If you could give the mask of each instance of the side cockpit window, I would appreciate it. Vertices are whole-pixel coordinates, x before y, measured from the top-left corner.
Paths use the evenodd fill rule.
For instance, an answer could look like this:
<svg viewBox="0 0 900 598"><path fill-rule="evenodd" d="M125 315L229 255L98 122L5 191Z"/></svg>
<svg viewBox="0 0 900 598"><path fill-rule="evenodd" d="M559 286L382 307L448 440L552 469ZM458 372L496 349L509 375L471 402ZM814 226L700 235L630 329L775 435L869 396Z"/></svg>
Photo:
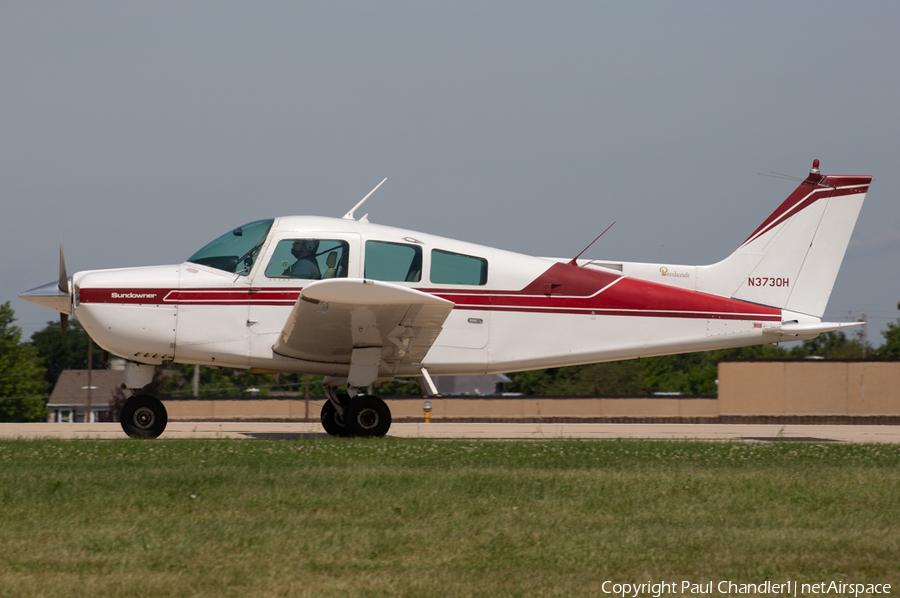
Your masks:
<svg viewBox="0 0 900 598"><path fill-rule="evenodd" d="M273 218L254 222L237 228L216 239L202 248L190 257L187 261L193 263L244 276L248 275L264 244L274 221Z"/></svg>
<svg viewBox="0 0 900 598"><path fill-rule="evenodd" d="M484 285L487 283L488 265L487 259L435 249L431 253L431 266L430 281L434 284Z"/></svg>
<svg viewBox="0 0 900 598"><path fill-rule="evenodd" d="M422 251L421 247L409 244L379 241L367 241L365 253L365 278L391 282L420 282L422 273Z"/></svg>
<svg viewBox="0 0 900 598"><path fill-rule="evenodd" d="M265 271L265 277L272 278L309 279L315 280L347 277L349 247L347 241L328 239L307 239L285 239L278 243Z"/></svg>

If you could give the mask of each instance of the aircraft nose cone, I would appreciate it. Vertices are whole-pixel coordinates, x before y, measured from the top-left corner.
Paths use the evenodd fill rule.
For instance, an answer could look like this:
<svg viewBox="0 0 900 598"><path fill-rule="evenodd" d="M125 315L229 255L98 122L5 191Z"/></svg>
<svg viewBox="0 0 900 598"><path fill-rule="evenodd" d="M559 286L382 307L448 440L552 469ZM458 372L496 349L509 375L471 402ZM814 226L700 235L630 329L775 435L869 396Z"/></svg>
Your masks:
<svg viewBox="0 0 900 598"><path fill-rule="evenodd" d="M55 310L66 314L70 314L72 301L71 294L60 290L58 280L27 291L19 295L20 298L40 306Z"/></svg>

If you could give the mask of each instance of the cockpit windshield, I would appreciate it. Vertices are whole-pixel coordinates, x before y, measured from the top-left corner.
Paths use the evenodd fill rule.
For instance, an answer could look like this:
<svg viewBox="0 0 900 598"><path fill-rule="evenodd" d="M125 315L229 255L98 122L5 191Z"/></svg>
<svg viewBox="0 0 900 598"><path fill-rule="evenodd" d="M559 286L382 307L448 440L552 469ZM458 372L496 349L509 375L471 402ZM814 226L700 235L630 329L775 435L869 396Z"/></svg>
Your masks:
<svg viewBox="0 0 900 598"><path fill-rule="evenodd" d="M259 256L260 251L275 219L268 219L253 222L237 228L221 236L205 246L190 257L186 261L245 276L251 271L254 262Z"/></svg>

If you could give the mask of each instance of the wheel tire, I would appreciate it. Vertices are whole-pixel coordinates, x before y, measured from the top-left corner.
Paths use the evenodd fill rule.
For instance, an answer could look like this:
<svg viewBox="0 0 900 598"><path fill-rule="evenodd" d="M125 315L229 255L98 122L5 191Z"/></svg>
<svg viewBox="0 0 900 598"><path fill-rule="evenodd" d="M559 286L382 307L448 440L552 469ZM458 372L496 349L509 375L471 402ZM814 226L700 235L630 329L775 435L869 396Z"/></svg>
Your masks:
<svg viewBox="0 0 900 598"><path fill-rule="evenodd" d="M390 410L383 400L375 396L362 395L353 400L345 411L345 419L347 427L353 436L366 437L384 437L391 427L391 414Z"/></svg>
<svg viewBox="0 0 900 598"><path fill-rule="evenodd" d="M167 412L162 402L153 396L145 395L138 395L127 400L121 414L121 425L126 434L133 438L152 439L161 435L167 424Z"/></svg>
<svg viewBox="0 0 900 598"><path fill-rule="evenodd" d="M349 436L349 432L346 427L343 417L338 413L336 408L332 402L329 400L323 405L320 418L321 423L324 429L330 436L343 437Z"/></svg>

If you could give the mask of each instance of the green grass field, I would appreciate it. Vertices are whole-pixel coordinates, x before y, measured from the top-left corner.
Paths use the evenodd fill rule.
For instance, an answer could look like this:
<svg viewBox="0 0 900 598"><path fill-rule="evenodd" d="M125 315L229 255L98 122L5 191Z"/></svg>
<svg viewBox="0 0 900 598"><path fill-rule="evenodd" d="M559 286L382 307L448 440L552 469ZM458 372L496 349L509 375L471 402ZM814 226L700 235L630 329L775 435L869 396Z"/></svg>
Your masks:
<svg viewBox="0 0 900 598"><path fill-rule="evenodd" d="M787 443L748 444L646 441L441 441L401 439L355 440L318 438L298 440L0 441L0 596L603 596L603 582L696 581L893 583L892 594L900 590L900 446Z"/></svg>

